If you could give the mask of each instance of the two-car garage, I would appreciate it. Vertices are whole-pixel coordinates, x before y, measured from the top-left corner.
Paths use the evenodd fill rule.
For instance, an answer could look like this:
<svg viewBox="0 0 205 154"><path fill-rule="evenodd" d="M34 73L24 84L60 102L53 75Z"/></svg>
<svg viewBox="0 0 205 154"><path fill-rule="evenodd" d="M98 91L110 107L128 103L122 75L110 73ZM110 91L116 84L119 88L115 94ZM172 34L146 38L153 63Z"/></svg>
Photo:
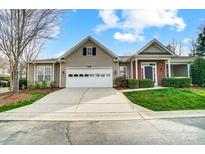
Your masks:
<svg viewBox="0 0 205 154"><path fill-rule="evenodd" d="M112 74L113 76L112 68L80 68L74 67L76 68L67 68L66 73L66 87L112 87L113 83L113 79Z"/></svg>

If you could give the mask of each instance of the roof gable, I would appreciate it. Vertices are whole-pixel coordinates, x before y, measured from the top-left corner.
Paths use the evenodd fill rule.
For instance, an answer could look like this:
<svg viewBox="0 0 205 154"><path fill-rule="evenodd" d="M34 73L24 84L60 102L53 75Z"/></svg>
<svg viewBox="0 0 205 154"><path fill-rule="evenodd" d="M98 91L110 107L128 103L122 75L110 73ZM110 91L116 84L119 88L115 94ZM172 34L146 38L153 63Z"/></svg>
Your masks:
<svg viewBox="0 0 205 154"><path fill-rule="evenodd" d="M89 41L90 41L96 45L101 48L112 57L117 59L121 59L119 57L110 50L103 45L99 42L90 36L87 37L81 41L69 50L64 54L58 58L58 60L62 60L61 59L66 57L70 55L78 49L83 45Z"/></svg>
<svg viewBox="0 0 205 154"><path fill-rule="evenodd" d="M153 40L149 42L136 53L135 55L176 55L172 52L161 43L155 39L153 39Z"/></svg>

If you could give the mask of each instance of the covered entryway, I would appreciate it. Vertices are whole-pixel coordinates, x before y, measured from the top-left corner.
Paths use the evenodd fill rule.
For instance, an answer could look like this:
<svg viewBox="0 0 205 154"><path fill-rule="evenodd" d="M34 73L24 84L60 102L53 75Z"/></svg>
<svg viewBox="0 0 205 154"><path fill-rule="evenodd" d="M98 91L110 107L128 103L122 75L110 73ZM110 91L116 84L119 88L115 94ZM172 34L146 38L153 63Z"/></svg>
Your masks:
<svg viewBox="0 0 205 154"><path fill-rule="evenodd" d="M112 87L113 83L112 74L112 68L79 68L75 67L77 68L67 68L66 75L66 87Z"/></svg>
<svg viewBox="0 0 205 154"><path fill-rule="evenodd" d="M154 62L142 62L142 67L143 79L149 79L154 81L156 86L157 83L157 78L156 67L156 63Z"/></svg>

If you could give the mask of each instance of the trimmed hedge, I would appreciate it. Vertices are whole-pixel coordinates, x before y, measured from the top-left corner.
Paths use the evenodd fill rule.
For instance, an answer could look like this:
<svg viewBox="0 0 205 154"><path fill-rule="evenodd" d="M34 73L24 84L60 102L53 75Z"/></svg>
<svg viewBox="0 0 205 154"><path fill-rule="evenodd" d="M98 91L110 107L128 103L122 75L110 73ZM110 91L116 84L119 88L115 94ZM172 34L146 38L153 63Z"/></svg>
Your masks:
<svg viewBox="0 0 205 154"><path fill-rule="evenodd" d="M135 80L129 79L127 80L128 88L134 89L139 88L139 80Z"/></svg>
<svg viewBox="0 0 205 154"><path fill-rule="evenodd" d="M179 88L186 87L190 87L192 83L192 79L187 77L168 77L170 78L165 78L161 80L161 85L165 87L174 87Z"/></svg>
<svg viewBox="0 0 205 154"><path fill-rule="evenodd" d="M142 88L149 88L154 87L154 81L149 79L142 79L144 80L139 80L139 87Z"/></svg>

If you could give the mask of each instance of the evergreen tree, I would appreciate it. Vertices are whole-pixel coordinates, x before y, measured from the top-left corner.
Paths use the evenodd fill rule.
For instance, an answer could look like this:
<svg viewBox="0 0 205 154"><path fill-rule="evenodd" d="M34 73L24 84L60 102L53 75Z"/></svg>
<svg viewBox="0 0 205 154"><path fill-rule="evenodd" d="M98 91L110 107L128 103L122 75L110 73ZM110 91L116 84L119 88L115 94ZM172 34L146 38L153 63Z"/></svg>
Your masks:
<svg viewBox="0 0 205 154"><path fill-rule="evenodd" d="M203 29L202 27L200 34L199 32L198 38L196 42L196 55L201 57L204 56L205 56L205 26L203 26Z"/></svg>

